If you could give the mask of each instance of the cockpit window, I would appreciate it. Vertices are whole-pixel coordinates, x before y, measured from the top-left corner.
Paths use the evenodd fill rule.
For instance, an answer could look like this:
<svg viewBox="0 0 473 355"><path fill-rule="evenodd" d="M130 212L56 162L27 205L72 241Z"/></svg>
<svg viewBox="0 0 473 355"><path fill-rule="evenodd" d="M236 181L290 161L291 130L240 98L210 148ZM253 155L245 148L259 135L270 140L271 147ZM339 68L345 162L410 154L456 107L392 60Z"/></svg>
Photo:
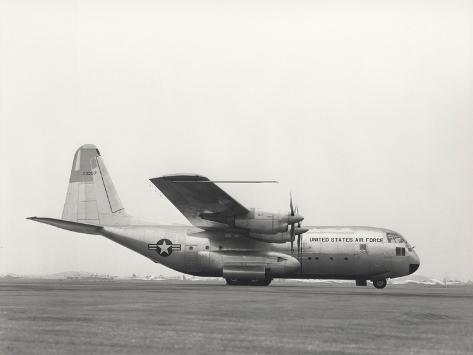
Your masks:
<svg viewBox="0 0 473 355"><path fill-rule="evenodd" d="M391 232L387 232L386 235L389 244L390 243L403 243L407 246L409 251L412 251L412 247L402 236L397 233Z"/></svg>
<svg viewBox="0 0 473 355"><path fill-rule="evenodd" d="M404 238L400 235L396 233L388 232L386 235L389 243L403 243L405 242Z"/></svg>

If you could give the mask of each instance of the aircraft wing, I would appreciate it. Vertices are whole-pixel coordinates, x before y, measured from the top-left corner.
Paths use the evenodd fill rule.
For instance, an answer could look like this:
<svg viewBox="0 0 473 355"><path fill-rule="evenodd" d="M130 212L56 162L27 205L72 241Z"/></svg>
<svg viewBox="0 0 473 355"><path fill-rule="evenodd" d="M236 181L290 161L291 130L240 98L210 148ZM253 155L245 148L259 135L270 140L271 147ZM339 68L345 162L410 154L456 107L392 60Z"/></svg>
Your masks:
<svg viewBox="0 0 473 355"><path fill-rule="evenodd" d="M178 175L168 175L150 179L150 180L166 197L194 226L207 230L210 229L229 229L235 216L243 215L249 213L247 209L207 178L199 175L180 174Z"/></svg>

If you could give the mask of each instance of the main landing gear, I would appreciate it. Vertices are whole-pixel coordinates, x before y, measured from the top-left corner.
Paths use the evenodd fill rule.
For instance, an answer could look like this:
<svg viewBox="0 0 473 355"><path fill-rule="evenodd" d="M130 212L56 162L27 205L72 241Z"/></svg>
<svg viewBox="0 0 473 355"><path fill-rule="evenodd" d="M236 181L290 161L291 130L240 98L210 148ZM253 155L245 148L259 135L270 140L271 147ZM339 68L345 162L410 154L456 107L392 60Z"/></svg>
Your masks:
<svg viewBox="0 0 473 355"><path fill-rule="evenodd" d="M382 289L386 287L387 283L386 279L378 279L376 280L372 280L373 284L374 287L378 289Z"/></svg>
<svg viewBox="0 0 473 355"><path fill-rule="evenodd" d="M267 286L271 283L272 279L268 278L263 280L249 280L235 279L225 278L227 285L234 286Z"/></svg>

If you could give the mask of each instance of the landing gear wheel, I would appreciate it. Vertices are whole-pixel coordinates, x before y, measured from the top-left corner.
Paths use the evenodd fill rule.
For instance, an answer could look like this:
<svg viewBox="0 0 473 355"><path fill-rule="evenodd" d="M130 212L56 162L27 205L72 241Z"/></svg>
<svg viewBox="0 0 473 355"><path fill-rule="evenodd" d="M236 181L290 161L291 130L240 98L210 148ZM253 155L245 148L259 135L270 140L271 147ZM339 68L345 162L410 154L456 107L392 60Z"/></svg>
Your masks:
<svg viewBox="0 0 473 355"><path fill-rule="evenodd" d="M378 289L382 289L386 287L387 283L386 279L380 279L376 280L373 280L373 286Z"/></svg>
<svg viewBox="0 0 473 355"><path fill-rule="evenodd" d="M227 285L234 286L250 286L248 285L255 286L267 286L271 283L272 279L258 280L247 280L235 279L225 278Z"/></svg>
<svg viewBox="0 0 473 355"><path fill-rule="evenodd" d="M227 285L234 286L239 286L250 285L251 281L252 280L247 280L235 279L225 278Z"/></svg>
<svg viewBox="0 0 473 355"><path fill-rule="evenodd" d="M272 279L269 278L267 279L255 282L253 285L258 286L269 286L270 282L271 284Z"/></svg>
<svg viewBox="0 0 473 355"><path fill-rule="evenodd" d="M226 279L226 284L231 286L240 284L238 282L238 280L234 279L226 278L225 281Z"/></svg>

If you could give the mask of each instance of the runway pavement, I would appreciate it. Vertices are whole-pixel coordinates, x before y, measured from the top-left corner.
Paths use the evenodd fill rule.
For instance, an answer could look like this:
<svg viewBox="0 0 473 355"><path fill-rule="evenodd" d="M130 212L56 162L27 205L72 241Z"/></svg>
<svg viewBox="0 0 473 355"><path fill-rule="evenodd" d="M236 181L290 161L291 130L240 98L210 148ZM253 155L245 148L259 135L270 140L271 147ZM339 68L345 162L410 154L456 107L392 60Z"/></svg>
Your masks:
<svg viewBox="0 0 473 355"><path fill-rule="evenodd" d="M263 354L306 353L415 354L473 354L473 287L449 288L436 288L388 285L383 291L369 287L355 287L308 284L276 283L268 287L242 286L226 286L222 283L146 281L52 281L15 280L0 282L0 354L47 353L51 354L114 353L128 354L145 353L258 353Z"/></svg>

